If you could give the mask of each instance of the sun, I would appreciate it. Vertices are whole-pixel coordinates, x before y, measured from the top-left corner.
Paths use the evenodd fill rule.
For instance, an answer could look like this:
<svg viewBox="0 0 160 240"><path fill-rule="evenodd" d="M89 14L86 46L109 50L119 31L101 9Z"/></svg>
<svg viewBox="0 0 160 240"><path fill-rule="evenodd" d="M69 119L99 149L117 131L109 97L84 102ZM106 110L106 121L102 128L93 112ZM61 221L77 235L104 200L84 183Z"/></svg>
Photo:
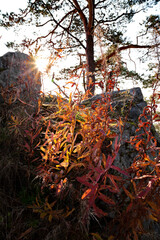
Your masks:
<svg viewBox="0 0 160 240"><path fill-rule="evenodd" d="M48 58L41 57L39 56L40 57L37 56L35 60L36 67L37 67L40 72L44 73L47 69L48 62Z"/></svg>

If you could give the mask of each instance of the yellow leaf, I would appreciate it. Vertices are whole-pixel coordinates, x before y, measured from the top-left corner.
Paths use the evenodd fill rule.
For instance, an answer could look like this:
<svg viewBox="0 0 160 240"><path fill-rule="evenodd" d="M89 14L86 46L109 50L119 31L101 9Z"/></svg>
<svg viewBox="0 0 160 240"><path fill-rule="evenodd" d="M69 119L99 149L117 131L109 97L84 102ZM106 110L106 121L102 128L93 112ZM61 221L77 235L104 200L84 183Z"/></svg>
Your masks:
<svg viewBox="0 0 160 240"><path fill-rule="evenodd" d="M64 161L61 163L60 164L62 167L67 168L69 165L69 154L68 150L65 157L64 155Z"/></svg>
<svg viewBox="0 0 160 240"><path fill-rule="evenodd" d="M52 220L53 216L50 214L48 219L50 223Z"/></svg>
<svg viewBox="0 0 160 240"><path fill-rule="evenodd" d="M157 222L158 222L158 219L154 216L151 214L149 215L150 219L151 219Z"/></svg>
<svg viewBox="0 0 160 240"><path fill-rule="evenodd" d="M48 208L48 209L52 210L52 208L48 202L47 200L46 204Z"/></svg>
<svg viewBox="0 0 160 240"><path fill-rule="evenodd" d="M36 202L38 207L40 207L40 205L38 201L38 198L36 196Z"/></svg>
<svg viewBox="0 0 160 240"><path fill-rule="evenodd" d="M120 125L123 126L123 123L121 117L119 120Z"/></svg>
<svg viewBox="0 0 160 240"><path fill-rule="evenodd" d="M72 97L72 93L70 93L69 100L69 105L71 103Z"/></svg>
<svg viewBox="0 0 160 240"><path fill-rule="evenodd" d="M71 213L72 215L72 213L75 209L74 207L72 210L67 212L64 217L67 218Z"/></svg>
<svg viewBox="0 0 160 240"><path fill-rule="evenodd" d="M83 154L81 154L83 155L79 157L78 160L82 158L85 158L90 155L90 151L87 152Z"/></svg>
<svg viewBox="0 0 160 240"><path fill-rule="evenodd" d="M157 205L153 202L149 201L147 202L153 210L157 211L158 210Z"/></svg>
<svg viewBox="0 0 160 240"><path fill-rule="evenodd" d="M46 150L42 145L40 148L41 151L46 152Z"/></svg>
<svg viewBox="0 0 160 240"><path fill-rule="evenodd" d="M99 234L97 233L91 233L92 237L93 235L95 239L98 240L103 240Z"/></svg>
<svg viewBox="0 0 160 240"><path fill-rule="evenodd" d="M63 161L60 165L65 168L67 168L69 164L69 162L67 161Z"/></svg>

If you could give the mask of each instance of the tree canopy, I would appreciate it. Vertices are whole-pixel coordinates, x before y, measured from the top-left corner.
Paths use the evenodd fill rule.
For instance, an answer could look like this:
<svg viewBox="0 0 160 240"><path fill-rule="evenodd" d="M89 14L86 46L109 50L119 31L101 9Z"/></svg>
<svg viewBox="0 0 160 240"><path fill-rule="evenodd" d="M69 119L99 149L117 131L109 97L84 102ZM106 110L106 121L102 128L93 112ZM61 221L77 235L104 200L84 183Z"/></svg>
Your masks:
<svg viewBox="0 0 160 240"><path fill-rule="evenodd" d="M155 29L155 21L159 32L159 18L152 16L148 18L148 22L144 23L145 31L138 37L137 35L137 42L135 43L128 41L126 37L126 25L132 21L133 16L138 13L144 11L158 3L160 0L137 0L133 1L119 0L114 1L108 0L85 0L81 1L75 0L28 0L28 5L26 9L20 10L20 14L13 13L2 14L3 18L1 21L1 26L7 27L11 27L15 24L34 24L39 29L41 29L39 35L34 37L36 39L25 39L22 44L28 47L34 44L37 52L43 44L53 52L56 53L63 50L67 54L74 54L80 57L80 64L73 70L76 71L79 69L86 69L83 80L85 90L90 95L94 94L96 84L104 88L104 82L108 91L108 81L122 71L123 73L127 70L124 67L122 58L120 54L123 51L127 49L146 49L151 50L158 47L159 43L157 39L154 43L149 41L144 43L140 43L139 38L148 32L148 29ZM104 79L104 81L97 82L99 68ZM103 52L101 47L103 44L105 51Z"/></svg>

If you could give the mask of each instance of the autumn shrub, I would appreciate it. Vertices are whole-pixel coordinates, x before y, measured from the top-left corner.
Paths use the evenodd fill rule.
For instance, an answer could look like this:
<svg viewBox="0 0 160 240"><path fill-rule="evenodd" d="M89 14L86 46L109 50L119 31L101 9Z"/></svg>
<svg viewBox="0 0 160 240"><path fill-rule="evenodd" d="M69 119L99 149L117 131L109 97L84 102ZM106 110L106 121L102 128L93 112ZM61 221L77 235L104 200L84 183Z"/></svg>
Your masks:
<svg viewBox="0 0 160 240"><path fill-rule="evenodd" d="M156 140L152 134L152 125L157 116L154 105L145 107L143 112L138 119L138 124L135 136L132 137L128 143L134 147L137 154L129 169L121 169L115 165L115 160L121 145L122 136L125 124L126 118L115 114L109 97L104 97L89 106L85 106L82 104L73 100L71 94L68 102L59 95L56 96L50 96L40 103L38 110L35 114L24 116L15 115L11 114L7 116L7 122L5 126L8 130L6 137L10 143L10 147L16 146L17 152L20 152L21 160L18 164L23 162L23 168L25 165L25 171L17 172L21 178L29 179L28 186L24 185L17 191L18 197L21 201L21 203L28 207L29 215L33 209L34 218L29 218L31 222L37 221L37 212L40 216L40 220L35 229L46 227L45 235L49 239L61 239L65 234L65 239L135 239L140 239L147 231L146 222L150 226L155 222L159 223L159 203L159 194L160 164L159 151ZM25 228L25 224L16 236L25 236L26 239L32 239L34 235L30 224Z"/></svg>
<svg viewBox="0 0 160 240"><path fill-rule="evenodd" d="M38 198L32 207L34 211L39 213L41 218L46 218L51 222L64 221L68 227L68 234L78 231L81 232L81 237L95 239L138 239L145 231L144 226L147 219L154 221L159 222L159 150L157 147L156 141L151 132L152 120L156 115L152 116L153 110L151 107L146 107L139 118L139 123L135 136L130 139L130 144L135 147L137 155L129 169L121 169L113 163L120 148L121 138L117 134L117 127L122 133L123 129L123 120L119 117L113 118L114 114L112 114L113 109L109 98L103 98L90 106L89 108L72 101L71 96L68 102L64 102L60 96L57 96L57 111L53 112L49 117L43 119L43 131L41 134L41 143L38 147L41 154L41 163L38 168L38 175L41 180L42 191L46 197L44 203ZM111 145L114 146L112 150Z"/></svg>

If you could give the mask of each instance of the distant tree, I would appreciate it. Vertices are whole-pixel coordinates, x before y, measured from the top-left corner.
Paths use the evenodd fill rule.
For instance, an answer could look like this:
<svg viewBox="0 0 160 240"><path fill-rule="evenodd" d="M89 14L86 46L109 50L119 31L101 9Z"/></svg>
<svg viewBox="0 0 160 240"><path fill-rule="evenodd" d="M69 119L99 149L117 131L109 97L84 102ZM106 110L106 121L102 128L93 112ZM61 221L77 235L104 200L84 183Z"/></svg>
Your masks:
<svg viewBox="0 0 160 240"><path fill-rule="evenodd" d="M151 44L147 43L143 45L134 44L130 42L127 42L124 36L125 31L125 27L132 19L135 14L147 9L158 3L159 0L115 0L116 1L108 0L45 0L28 0L28 5L25 10L21 10L20 14L11 13L9 14L3 14L3 20L1 20L1 26L8 27L12 26L15 24L25 24L33 22L39 28L41 27L40 35L33 40L27 39L23 42L26 46L36 44L37 50L41 41L45 39L45 43L54 49L63 49L70 52L79 53L81 50L83 55L84 53L86 59L85 64L80 64L80 67L85 66L87 79L85 83L86 89L92 95L95 91L96 78L95 74L97 65L102 64L103 60L101 57L98 61L95 57L97 42L99 38L104 43L109 51L105 53L105 60L108 61L114 56L124 50L134 48L140 49L145 48L152 48ZM43 34L43 29L49 28L47 34Z"/></svg>

